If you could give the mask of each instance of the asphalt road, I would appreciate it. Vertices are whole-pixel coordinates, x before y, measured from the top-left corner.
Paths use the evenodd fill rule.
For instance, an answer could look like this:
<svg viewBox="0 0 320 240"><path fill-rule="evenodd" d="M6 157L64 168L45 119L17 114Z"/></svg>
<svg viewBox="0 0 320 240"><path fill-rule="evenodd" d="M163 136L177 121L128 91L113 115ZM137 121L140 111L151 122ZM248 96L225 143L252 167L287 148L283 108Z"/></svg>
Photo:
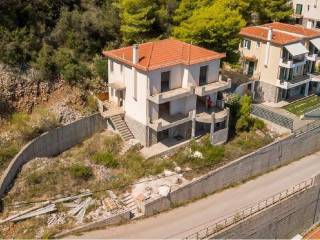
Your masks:
<svg viewBox="0 0 320 240"><path fill-rule="evenodd" d="M89 232L87 232L79 236L70 236L67 238L84 238L88 239L107 238L125 239L136 238L155 238L159 239L170 238L181 238L193 233L197 230L204 228L214 221L222 219L226 216L234 213L243 208L254 204L258 202L305 180L310 178L320 172L320 152L304 158L291 164L259 177L233 188L228 189L192 203L152 217L135 221L127 224Z"/></svg>

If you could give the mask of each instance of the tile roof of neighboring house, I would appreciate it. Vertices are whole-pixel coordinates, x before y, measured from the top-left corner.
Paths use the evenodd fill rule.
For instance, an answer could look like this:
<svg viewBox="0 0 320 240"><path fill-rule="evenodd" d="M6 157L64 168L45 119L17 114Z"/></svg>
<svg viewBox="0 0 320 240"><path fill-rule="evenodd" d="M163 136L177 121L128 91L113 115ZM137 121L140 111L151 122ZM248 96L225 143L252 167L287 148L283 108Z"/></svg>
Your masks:
<svg viewBox="0 0 320 240"><path fill-rule="evenodd" d="M263 40L267 41L268 32L269 28L273 28L273 33L272 42L276 44L285 45L291 43L300 41L305 38L309 38L320 37L320 31L316 30L308 29L304 27L296 25L285 24L283 23L276 22L272 23L259 26L244 27L240 32L240 35L254 38Z"/></svg>
<svg viewBox="0 0 320 240"><path fill-rule="evenodd" d="M172 39L167 39L158 41L145 43L139 45L139 63L134 65L132 60L133 50L133 46L103 52L104 55L112 59L115 59L123 63L133 66L133 65L138 69L145 71L148 71L179 64L190 65L213 60L218 59L224 58L226 54L219 53L203 48L182 42L178 40Z"/></svg>

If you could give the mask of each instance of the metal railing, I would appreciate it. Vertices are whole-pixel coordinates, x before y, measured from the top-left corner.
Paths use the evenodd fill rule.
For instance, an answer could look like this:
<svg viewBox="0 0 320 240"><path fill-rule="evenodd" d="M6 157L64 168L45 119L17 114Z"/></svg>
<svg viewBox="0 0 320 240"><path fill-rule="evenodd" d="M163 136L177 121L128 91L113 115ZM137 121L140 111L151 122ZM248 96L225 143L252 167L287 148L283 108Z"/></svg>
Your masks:
<svg viewBox="0 0 320 240"><path fill-rule="evenodd" d="M311 178L300 183L282 192L276 194L264 200L259 202L255 205L240 210L233 214L227 217L222 220L215 222L209 226L190 235L184 238L187 239L205 239L239 222L252 216L257 213L262 211L267 208L276 204L283 200L288 198L296 194L304 191L309 188L313 185L314 178Z"/></svg>

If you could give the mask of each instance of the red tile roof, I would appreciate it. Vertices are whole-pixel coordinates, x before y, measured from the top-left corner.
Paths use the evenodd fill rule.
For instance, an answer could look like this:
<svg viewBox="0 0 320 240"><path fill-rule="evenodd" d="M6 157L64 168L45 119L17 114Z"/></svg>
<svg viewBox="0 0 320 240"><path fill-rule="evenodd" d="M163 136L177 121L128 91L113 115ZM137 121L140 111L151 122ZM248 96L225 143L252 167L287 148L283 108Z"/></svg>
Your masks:
<svg viewBox="0 0 320 240"><path fill-rule="evenodd" d="M136 68L144 71L148 71L179 64L190 65L213 60L224 58L226 54L219 53L196 46L182 42L178 40L172 39L167 39L158 41L145 43L139 45L139 60L138 64L133 64L132 60L133 50L133 46L113 50L109 51L104 51L103 54L107 57L114 59L131 66L135 66Z"/></svg>
<svg viewBox="0 0 320 240"><path fill-rule="evenodd" d="M278 30L301 35L305 37L316 37L320 36L320 31L315 29L309 29L300 25L294 25L277 22L273 22L275 23L271 23L263 25L263 26L271 28Z"/></svg>
<svg viewBox="0 0 320 240"><path fill-rule="evenodd" d="M253 26L244 28L240 31L240 35L243 36L250 37L262 40L267 41L268 31L269 27L273 29L273 33L272 42L276 44L285 45L291 43L300 41L304 39L308 38L320 37L320 31L308 29L304 27L296 25L285 24L283 23L276 22L259 26Z"/></svg>

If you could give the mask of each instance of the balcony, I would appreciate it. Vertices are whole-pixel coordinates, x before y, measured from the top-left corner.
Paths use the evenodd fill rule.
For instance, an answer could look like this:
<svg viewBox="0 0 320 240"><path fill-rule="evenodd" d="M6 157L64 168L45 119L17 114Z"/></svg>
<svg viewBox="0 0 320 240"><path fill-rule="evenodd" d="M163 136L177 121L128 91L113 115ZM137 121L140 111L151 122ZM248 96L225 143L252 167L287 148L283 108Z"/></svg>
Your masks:
<svg viewBox="0 0 320 240"><path fill-rule="evenodd" d="M280 58L279 62L279 66L287 68L292 68L300 66L304 66L302 65L306 64L306 60L305 58L301 59L286 59Z"/></svg>
<svg viewBox="0 0 320 240"><path fill-rule="evenodd" d="M315 62L316 61L320 60L320 56L319 58L318 54L311 54L307 56L307 60Z"/></svg>
<svg viewBox="0 0 320 240"><path fill-rule="evenodd" d="M228 79L226 83L226 81L218 81L206 84L201 86L197 86L195 90L196 95L201 96L206 96L206 95L221 91L231 88L231 79Z"/></svg>
<svg viewBox="0 0 320 240"><path fill-rule="evenodd" d="M194 95L195 88L192 86L191 86L187 88L179 88L164 92L153 95L148 97L149 100L157 104L160 104L172 101L189 96Z"/></svg>
<svg viewBox="0 0 320 240"><path fill-rule="evenodd" d="M158 132L177 126L190 121L192 120L193 111L191 111L187 114L184 114L180 113L172 115L168 114L162 114L160 118L156 120L152 120L148 125L149 127Z"/></svg>
<svg viewBox="0 0 320 240"><path fill-rule="evenodd" d="M211 123L213 122L213 118L215 123L222 122L225 120L227 120L229 113L229 109L224 108L224 101L220 101L218 100L216 104L216 106L209 108L204 108L206 107L202 104L198 104L197 106L196 121L198 122L207 123Z"/></svg>
<svg viewBox="0 0 320 240"><path fill-rule="evenodd" d="M311 79L312 78L308 75L301 75L303 76L298 76L293 78L292 80L282 81L279 80L279 82L278 86L284 89L288 89L292 88L308 83Z"/></svg>
<svg viewBox="0 0 320 240"><path fill-rule="evenodd" d="M312 73L311 75L310 73L311 81L316 82L320 82L320 73Z"/></svg>

